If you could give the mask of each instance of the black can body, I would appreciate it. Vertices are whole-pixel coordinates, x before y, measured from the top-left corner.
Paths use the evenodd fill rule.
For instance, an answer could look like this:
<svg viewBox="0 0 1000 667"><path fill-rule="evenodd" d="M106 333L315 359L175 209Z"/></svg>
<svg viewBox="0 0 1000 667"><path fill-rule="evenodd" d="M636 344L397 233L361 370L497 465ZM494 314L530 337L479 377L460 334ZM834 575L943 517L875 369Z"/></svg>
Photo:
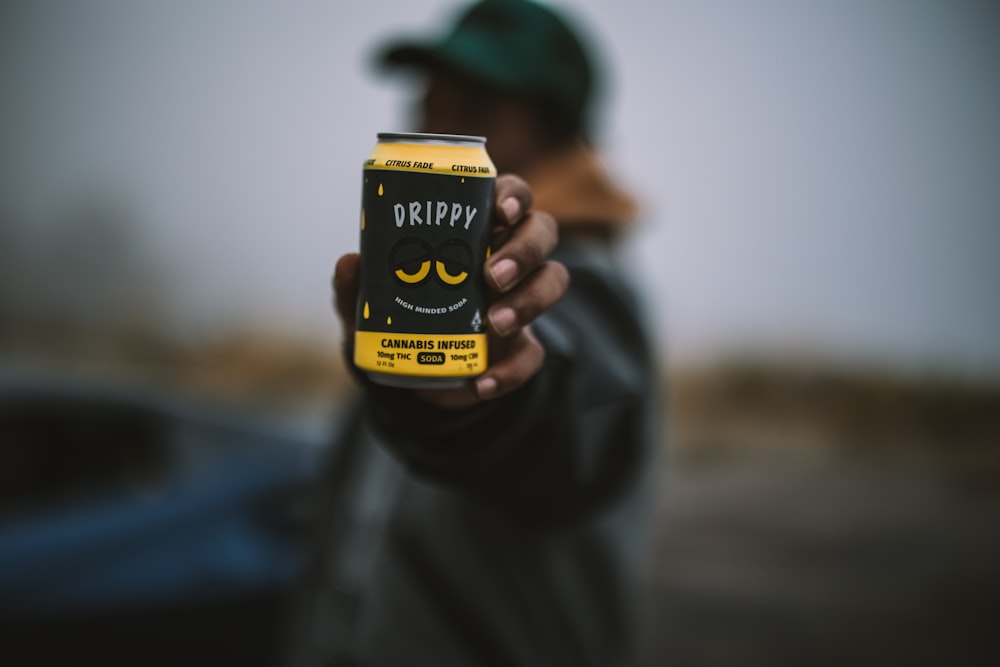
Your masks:
<svg viewBox="0 0 1000 667"><path fill-rule="evenodd" d="M361 220L361 277L355 338L355 364L378 383L413 388L456 387L487 369L488 357L485 320L489 298L483 274L493 222L493 204L496 172L481 137L444 135L380 133L378 143L364 165Z"/></svg>

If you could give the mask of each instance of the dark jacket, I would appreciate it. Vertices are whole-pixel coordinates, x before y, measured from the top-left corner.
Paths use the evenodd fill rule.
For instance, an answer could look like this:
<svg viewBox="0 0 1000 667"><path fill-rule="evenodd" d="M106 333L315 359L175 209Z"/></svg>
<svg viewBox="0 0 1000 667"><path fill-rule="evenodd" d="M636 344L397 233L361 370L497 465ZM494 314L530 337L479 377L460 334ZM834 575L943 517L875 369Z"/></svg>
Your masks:
<svg viewBox="0 0 1000 667"><path fill-rule="evenodd" d="M426 665L611 665L630 664L636 583L657 432L656 364L634 293L613 261L608 244L567 240L553 254L570 270L571 284L565 297L531 326L547 351L543 368L527 385L510 395L459 413L434 408L405 391L367 384L330 467L322 543L311 580L311 596L298 634L301 664Z"/></svg>

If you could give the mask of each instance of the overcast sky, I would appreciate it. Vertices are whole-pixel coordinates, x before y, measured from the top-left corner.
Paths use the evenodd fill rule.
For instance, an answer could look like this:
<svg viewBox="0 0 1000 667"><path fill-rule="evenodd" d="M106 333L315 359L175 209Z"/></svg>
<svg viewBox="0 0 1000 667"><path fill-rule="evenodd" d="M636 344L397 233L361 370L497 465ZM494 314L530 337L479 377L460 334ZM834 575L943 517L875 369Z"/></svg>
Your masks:
<svg viewBox="0 0 1000 667"><path fill-rule="evenodd" d="M645 217L632 248L659 329L674 360L740 353L801 354L1000 376L1000 7L996 2L896 0L589 1L567 2L596 38L614 76L601 139L610 166L645 202ZM337 336L329 306L328 276L336 256L356 246L361 164L379 131L406 128L408 94L404 83L373 76L368 63L373 47L391 35L434 32L456 5L452 1L400 0L360 3L237 0L25 2L0 7L0 205L15 222L48 224L90 197L110 197L122 202L158 262L167 267L179 325L196 329L252 325L300 335Z"/></svg>

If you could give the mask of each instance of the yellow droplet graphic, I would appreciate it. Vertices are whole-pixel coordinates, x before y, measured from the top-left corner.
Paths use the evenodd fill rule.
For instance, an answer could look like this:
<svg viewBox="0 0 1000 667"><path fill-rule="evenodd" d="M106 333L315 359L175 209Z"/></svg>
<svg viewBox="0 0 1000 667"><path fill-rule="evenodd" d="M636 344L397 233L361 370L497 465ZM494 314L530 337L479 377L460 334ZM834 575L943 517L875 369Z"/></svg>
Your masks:
<svg viewBox="0 0 1000 667"><path fill-rule="evenodd" d="M392 323L391 315L386 318L386 323L387 325L391 325Z"/></svg>
<svg viewBox="0 0 1000 667"><path fill-rule="evenodd" d="M486 259L488 259L490 257L491 253L491 247L488 246L486 250Z"/></svg>
<svg viewBox="0 0 1000 667"><path fill-rule="evenodd" d="M363 209L362 208L361 219L361 230L363 231L365 228L365 213Z"/></svg>
<svg viewBox="0 0 1000 667"><path fill-rule="evenodd" d="M364 304L363 311L363 315L364 319L368 319L370 316L370 311L368 302L366 301Z"/></svg>
<svg viewBox="0 0 1000 667"><path fill-rule="evenodd" d="M383 196L384 193L384 189L382 184L380 182L379 186L378 191L377 190L379 196Z"/></svg>
<svg viewBox="0 0 1000 667"><path fill-rule="evenodd" d="M463 176L461 179L461 183L464 183L465 182L465 178Z"/></svg>

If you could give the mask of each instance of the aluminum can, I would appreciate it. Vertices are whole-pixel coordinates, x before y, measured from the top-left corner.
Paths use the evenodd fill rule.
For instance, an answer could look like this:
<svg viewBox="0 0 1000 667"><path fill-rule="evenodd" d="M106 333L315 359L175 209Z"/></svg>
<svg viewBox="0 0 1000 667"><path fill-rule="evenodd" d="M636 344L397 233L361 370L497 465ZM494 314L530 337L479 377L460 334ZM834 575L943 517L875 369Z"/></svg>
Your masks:
<svg viewBox="0 0 1000 667"><path fill-rule="evenodd" d="M361 273L354 347L354 363L374 381L393 386L412 388L446 388L459 386L487 369L488 356L485 320L488 304L488 293L483 275L492 230L496 169L486 151L484 137L410 133L379 133L377 144L364 164L360 226Z"/></svg>

